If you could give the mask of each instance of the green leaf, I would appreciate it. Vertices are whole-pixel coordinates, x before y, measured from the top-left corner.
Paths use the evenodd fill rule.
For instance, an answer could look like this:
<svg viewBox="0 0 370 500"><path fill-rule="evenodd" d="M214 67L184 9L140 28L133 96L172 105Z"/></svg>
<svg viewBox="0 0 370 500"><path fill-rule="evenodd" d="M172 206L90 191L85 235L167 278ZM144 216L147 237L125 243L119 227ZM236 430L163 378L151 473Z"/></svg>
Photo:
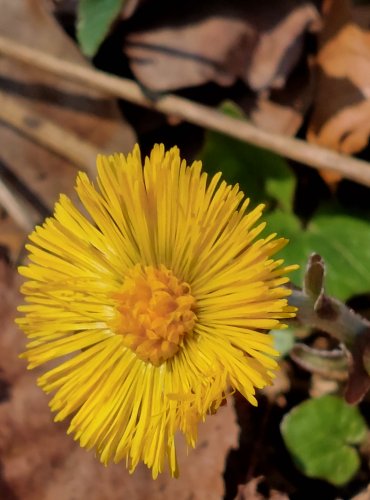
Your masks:
<svg viewBox="0 0 370 500"><path fill-rule="evenodd" d="M93 56L106 36L113 22L118 15L122 7L125 0L80 0L78 8L77 38L83 53L87 56Z"/></svg>
<svg viewBox="0 0 370 500"><path fill-rule="evenodd" d="M285 264L300 264L300 269L290 274L290 278L297 285L301 287L308 257L314 252L320 254L325 261L326 269L325 287L328 294L332 295L341 300L345 300L356 294L366 293L370 291L370 221L352 215L336 212L318 213L310 221L307 227L303 228L299 220L295 215L276 210L265 216L268 223L267 232L275 232L289 239L289 244L279 253L279 257L285 258Z"/></svg>
<svg viewBox="0 0 370 500"><path fill-rule="evenodd" d="M269 202L291 212L296 182L295 177L287 162L281 157L267 150L242 142L219 133L207 131L205 144L200 156L206 171L213 174L221 170L226 181L233 184L238 183L247 196L256 204L260 202ZM226 103L222 108L225 113L240 118L242 114L234 104Z"/></svg>
<svg viewBox="0 0 370 500"><path fill-rule="evenodd" d="M201 155L205 170L212 174L222 170L224 178L231 184L239 183L246 195L251 198L253 204L264 202L276 209L264 216L268 223L267 231L289 238L290 242L277 256L284 258L287 264L299 264L301 268L290 275L293 282L301 287L307 260L312 253L318 253L324 258L326 266L326 275L325 284L327 293L344 301L355 294L370 292L370 220L335 211L316 214L305 229L301 222L293 213L293 199L296 185L295 178L287 162L276 154L218 133L209 131L206 135L205 145ZM221 108L225 113L240 119L245 118L242 111L232 102L225 102Z"/></svg>
<svg viewBox="0 0 370 500"><path fill-rule="evenodd" d="M360 460L357 450L350 445L360 444L364 440L367 430L366 424L357 407L347 405L340 397L328 395L317 399L308 400L292 409L284 418L281 424L281 431L286 446L292 455L298 468L308 477L323 479L337 486L343 485L350 481L359 468Z"/></svg>

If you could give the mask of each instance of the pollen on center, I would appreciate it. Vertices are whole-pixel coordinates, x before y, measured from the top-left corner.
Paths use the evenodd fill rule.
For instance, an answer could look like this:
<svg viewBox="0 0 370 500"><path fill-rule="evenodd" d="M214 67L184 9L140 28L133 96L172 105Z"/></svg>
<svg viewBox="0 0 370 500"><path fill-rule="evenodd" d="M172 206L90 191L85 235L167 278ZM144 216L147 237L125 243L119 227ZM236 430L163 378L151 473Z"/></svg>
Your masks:
<svg viewBox="0 0 370 500"><path fill-rule="evenodd" d="M121 288L114 296L117 302L118 319L115 330L122 335L124 344L132 350L139 358L156 366L161 364L176 354L184 343L185 337L191 335L197 318L195 312L195 300L191 293L190 285L179 280L172 272L162 265L158 268L151 266L143 266L138 264L128 272Z"/></svg>

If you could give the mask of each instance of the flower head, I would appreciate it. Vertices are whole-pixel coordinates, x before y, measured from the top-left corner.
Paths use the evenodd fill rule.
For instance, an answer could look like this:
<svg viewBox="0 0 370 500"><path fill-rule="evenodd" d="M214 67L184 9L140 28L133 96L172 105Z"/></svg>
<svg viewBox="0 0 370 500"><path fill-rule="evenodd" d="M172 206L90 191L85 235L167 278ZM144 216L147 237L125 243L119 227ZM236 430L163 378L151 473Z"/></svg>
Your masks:
<svg viewBox="0 0 370 500"><path fill-rule="evenodd" d="M229 186L218 174L208 181L199 161L188 166L180 158L177 147L165 152L163 145L156 145L142 167L139 147L131 155L99 156L97 187L82 173L78 174L76 190L86 212L79 211L68 198L62 195L53 216L31 234L28 247L31 263L19 271L30 280L21 287L27 303L19 308L24 314L18 321L30 341L24 354L32 368L60 357L59 363L44 373L37 381L46 393L55 393L50 403L58 421L72 415L69 430L83 447L94 448L103 463L125 459L132 472L141 460L151 468L154 478L163 470L167 460L172 476L177 474L175 432L183 431L189 446L195 446L198 423L223 403L229 391L238 390L255 406L255 389L271 383L276 365L269 329L281 327L280 320L294 316L294 309L287 304L288 290L281 286L288 281L283 275L292 268L282 267L282 261L270 258L287 242L274 236L257 239L265 224L256 225L264 206L247 211L248 202L237 186Z"/></svg>

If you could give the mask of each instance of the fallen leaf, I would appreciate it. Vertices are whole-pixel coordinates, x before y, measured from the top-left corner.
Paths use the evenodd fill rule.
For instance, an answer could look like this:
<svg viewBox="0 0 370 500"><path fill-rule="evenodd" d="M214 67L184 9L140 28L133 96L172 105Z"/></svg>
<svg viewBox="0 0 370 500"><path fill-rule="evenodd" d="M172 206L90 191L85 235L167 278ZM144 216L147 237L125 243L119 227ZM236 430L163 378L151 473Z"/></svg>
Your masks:
<svg viewBox="0 0 370 500"><path fill-rule="evenodd" d="M270 90L258 92L256 101L243 106L242 101L240 104L246 112L253 123L260 128L270 132L288 135L295 135L303 122L303 119L313 100L314 82L312 71L305 53L302 53L297 64L288 76L284 85L280 88L275 88Z"/></svg>
<svg viewBox="0 0 370 500"><path fill-rule="evenodd" d="M187 24L185 20L183 26L165 26L131 33L127 36L124 46L125 52L129 58L131 67L135 75L143 85L153 91L160 92L199 85L212 81L225 86L232 85L241 74L241 70L250 62L258 37L256 31L241 18L207 17L200 22Z"/></svg>
<svg viewBox="0 0 370 500"><path fill-rule="evenodd" d="M258 487L262 480L263 480L263 476L259 476L248 481L248 483L238 486L238 492L234 500L264 500L264 497L258 491Z"/></svg>
<svg viewBox="0 0 370 500"><path fill-rule="evenodd" d="M121 116L115 100L85 86L68 81L5 57L0 57L0 87L21 104L90 142L103 152L129 151L135 141L135 136L131 128ZM0 127L0 142L2 146L0 153L0 161L10 170L47 206L52 206L62 192L72 195L77 169L67 161L22 136L15 130L1 122ZM61 29L47 8L48 2L31 0L15 0L11 2L0 0L0 30L1 34L29 46L80 65L87 65L78 48ZM0 220L0 234L10 233L9 228L4 226ZM19 254L20 248L16 249L12 242L13 259ZM94 158L92 164L86 166L94 168Z"/></svg>
<svg viewBox="0 0 370 500"><path fill-rule="evenodd" d="M148 88L155 91L163 91L202 84L211 81L224 85L231 85L239 78L245 81L251 89L257 91L269 88L280 88L296 64L302 52L304 33L316 26L320 15L312 2L285 0L270 6L267 12L259 4L234 1L225 4L210 2L203 2L202 8L196 8L192 2L167 8L164 16L153 16L154 11L159 9L158 2L147 2L133 22L133 27L126 38L124 48L129 57L132 69L139 80Z"/></svg>
<svg viewBox="0 0 370 500"><path fill-rule="evenodd" d="M6 250L14 261L18 259L20 250L23 246L25 242L25 235L23 230L15 224L15 222L4 212L0 218L0 249L2 248Z"/></svg>
<svg viewBox="0 0 370 500"><path fill-rule="evenodd" d="M370 31L364 29L357 25L352 19L349 0L329 0L325 5L324 27L319 37L319 50L315 61L317 85L312 117L308 128L307 137L309 141L348 154L357 153L366 147L370 133Z"/></svg>
<svg viewBox="0 0 370 500"><path fill-rule="evenodd" d="M265 395L271 404L277 404L283 407L285 395L291 390L291 383L288 372L289 372L289 364L282 360L281 359L279 370L275 373L275 377L272 385L268 386L261 390L261 394Z"/></svg>
<svg viewBox="0 0 370 500"><path fill-rule="evenodd" d="M172 479L167 472L154 481L149 470L143 465L139 466L133 475L129 474L123 463L104 467L92 453L83 449L66 434L68 422L55 424L48 405L48 397L36 386L36 379L41 373L40 369L28 371L24 360L17 357L25 349L25 338L15 325L16 307L20 300L18 292L20 277L15 277L15 271L0 259L0 465L0 500L54 500L79 499L100 500L104 499L119 500L126 498L137 500L148 498L152 500L187 500L191 498L195 500L219 500L224 495L223 473L225 466L225 458L231 447L236 447L238 430L232 405L223 406L216 414L208 417L205 423L200 425L198 443L194 450L188 450L183 439L178 441L178 456L181 474L179 479Z"/></svg>
<svg viewBox="0 0 370 500"><path fill-rule="evenodd" d="M362 491L351 499L352 500L370 500L370 484L366 489Z"/></svg>
<svg viewBox="0 0 370 500"><path fill-rule="evenodd" d="M116 24L116 31L124 35L124 52L131 60L131 66L136 76L149 91L159 92L197 85L212 81L222 86L229 86L240 77L254 92L248 91L237 97L238 104L246 111L250 119L259 127L272 132L294 135L302 124L304 115L312 102L313 82L305 49L305 37L308 31L317 31L320 27L320 16L314 1L298 2L287 1L271 5L267 14L260 4L256 5L234 0L226 5L219 5L209 1L203 2L201 10L198 4L188 3L173 8L166 3L163 7L161 16L157 16L158 3L151 0L125 0L121 12L121 19L126 22L120 27ZM76 23L77 0L53 0L54 12L61 21L72 27ZM175 121L179 119L174 117L171 122Z"/></svg>
<svg viewBox="0 0 370 500"><path fill-rule="evenodd" d="M289 500L289 497L285 494L276 490L272 489L267 497L258 492L258 488L259 484L264 480L263 476L259 476L248 481L248 483L238 486L238 492L234 500Z"/></svg>
<svg viewBox="0 0 370 500"><path fill-rule="evenodd" d="M327 395L333 394L337 394L339 390L339 386L338 382L332 379L329 379L319 374L314 373L311 377L311 386L309 392L310 398L318 398Z"/></svg>

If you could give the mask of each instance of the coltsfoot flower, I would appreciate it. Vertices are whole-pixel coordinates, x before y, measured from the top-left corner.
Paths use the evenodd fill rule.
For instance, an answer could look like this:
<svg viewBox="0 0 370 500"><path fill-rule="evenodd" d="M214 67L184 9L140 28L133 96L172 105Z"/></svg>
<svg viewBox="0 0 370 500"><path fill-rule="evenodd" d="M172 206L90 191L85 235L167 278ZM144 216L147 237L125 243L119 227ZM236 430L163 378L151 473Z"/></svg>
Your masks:
<svg viewBox="0 0 370 500"><path fill-rule="evenodd" d="M141 460L151 469L154 478L168 465L172 476L178 475L175 446L175 433L181 431L190 447L195 447L198 423L217 410L230 391L237 390L252 404L256 406L255 389L271 383L277 363L271 337L265 332L284 326L279 321L294 316L294 309L287 304L288 290L281 286L288 281L284 275L293 268L282 267L282 260L273 260L272 256L287 243L274 235L257 239L266 224L258 223L263 208L262 204L247 212L249 202L237 186L229 186L218 174L208 180L198 161L188 167L176 147L166 152L163 145L156 145L142 166L139 146L129 155L100 156L97 161L98 175L96 187L83 172L78 175L76 189L85 211L78 210L68 197L61 195L52 217L30 235L31 244L27 245L31 263L19 270L29 280L21 287L27 303L18 309L25 315L17 320L30 341L24 354L31 368L59 358L37 381L46 393L54 392L50 404L58 422L71 415L69 430L83 447L94 449L104 464L125 460L131 472Z"/></svg>

